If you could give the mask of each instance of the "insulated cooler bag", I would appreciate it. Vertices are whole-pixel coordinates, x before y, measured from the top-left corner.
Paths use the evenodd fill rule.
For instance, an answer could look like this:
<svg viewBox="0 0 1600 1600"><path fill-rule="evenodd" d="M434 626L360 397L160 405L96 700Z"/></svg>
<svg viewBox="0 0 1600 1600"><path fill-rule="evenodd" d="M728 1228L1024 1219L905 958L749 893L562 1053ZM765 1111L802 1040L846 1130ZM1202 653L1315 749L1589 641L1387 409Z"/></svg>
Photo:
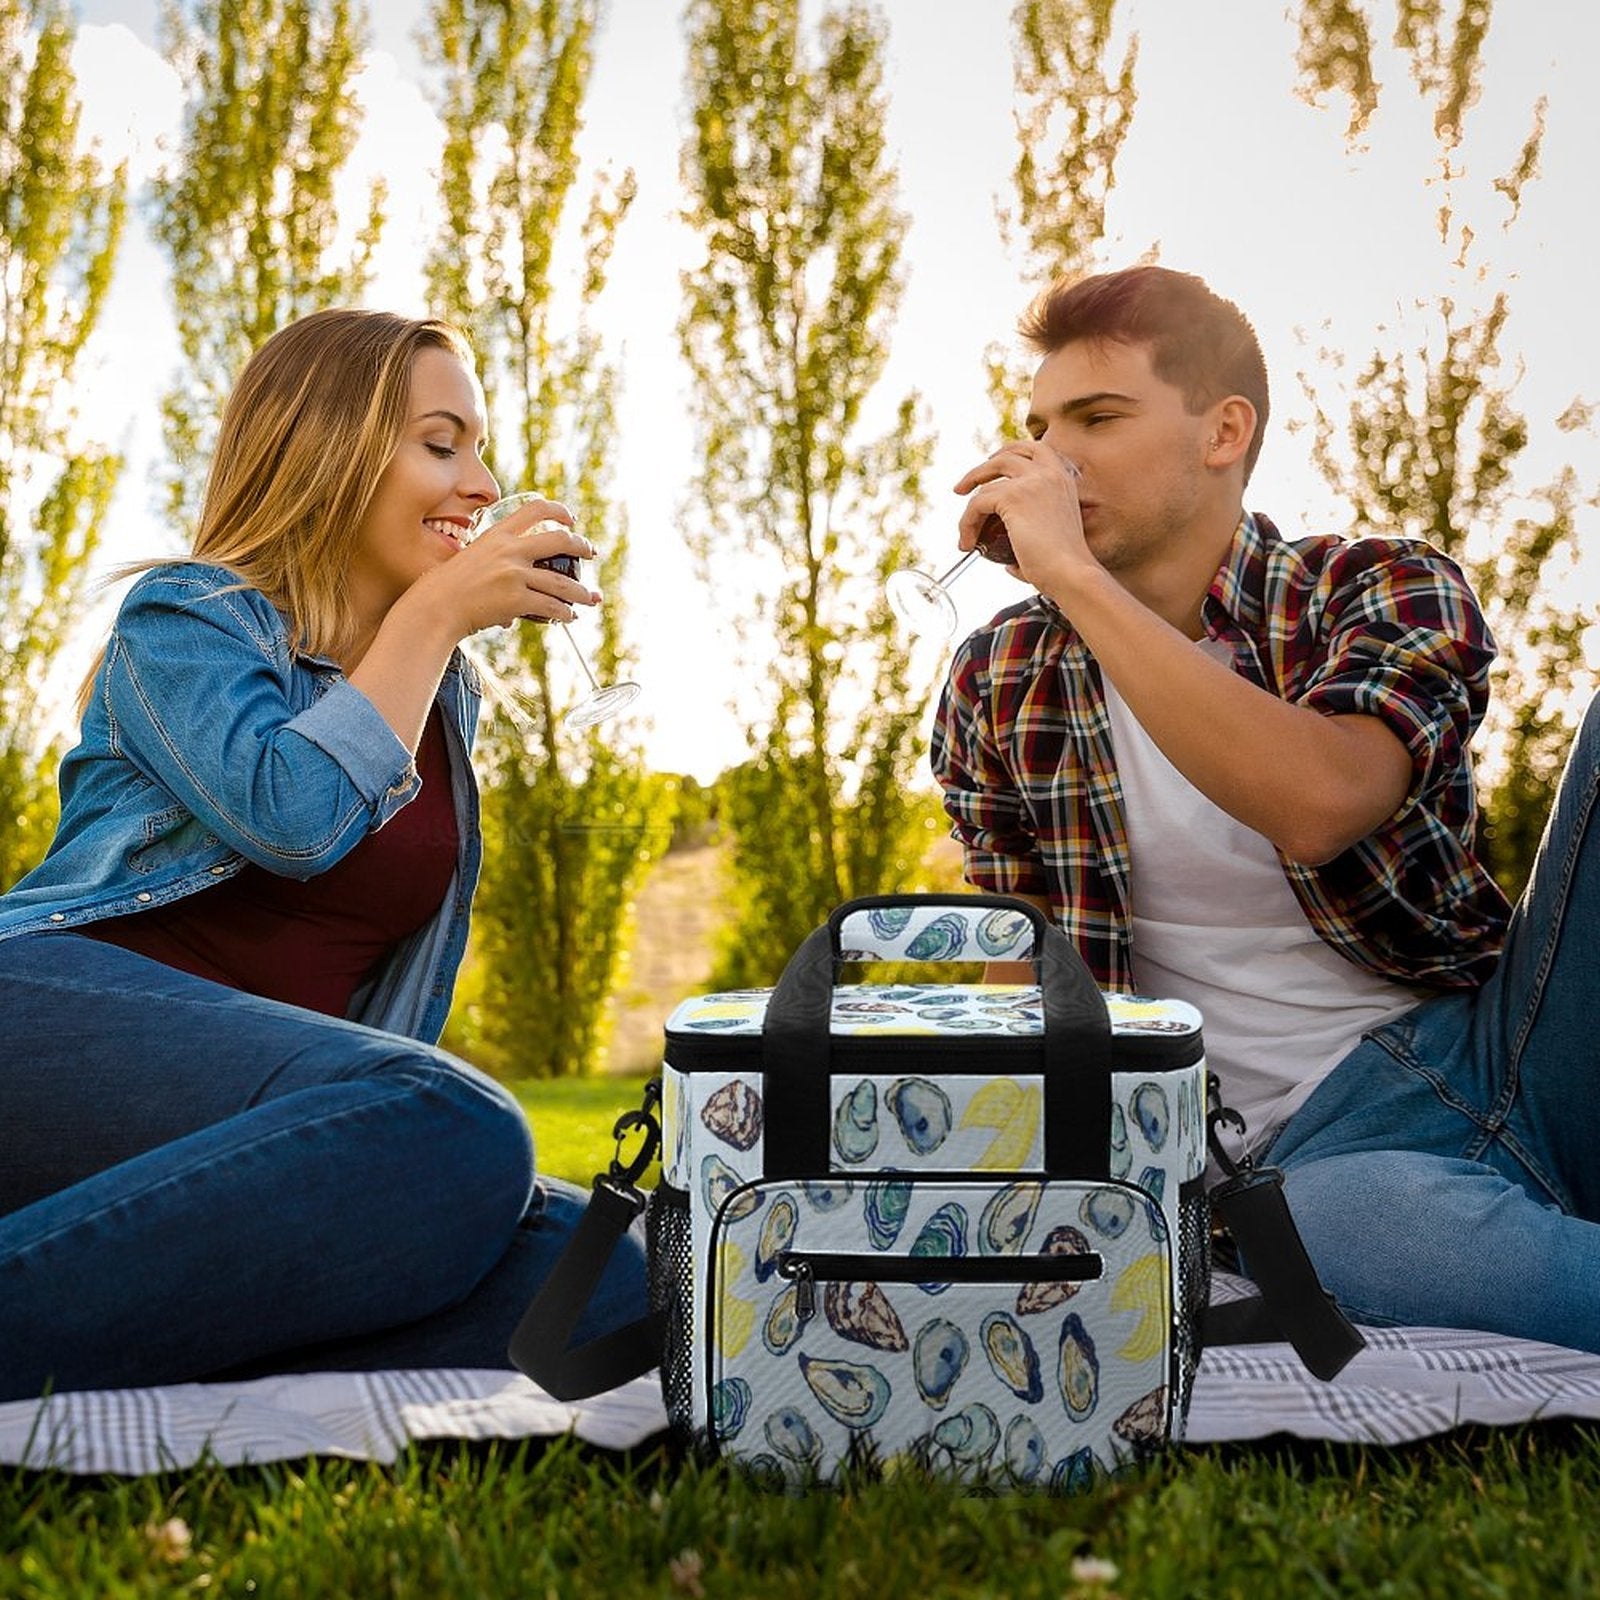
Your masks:
<svg viewBox="0 0 1600 1600"><path fill-rule="evenodd" d="M705 995L682 1003L667 1022L662 1097L663 1175L649 1217L655 1301L664 1315L663 1385L673 1424L722 1452L787 1480L830 1479L851 1462L911 1459L943 1473L1076 1488L1180 1433L1199 1351L1196 1329L1209 1286L1205 1074L1200 1015L1185 1003L1101 994L1067 939L1022 901L966 895L856 900L840 908L796 953L775 989ZM1038 986L913 983L836 985L840 965L851 961L943 962L1026 958L1034 960Z"/></svg>
<svg viewBox="0 0 1600 1600"><path fill-rule="evenodd" d="M1315 1376L1333 1378L1363 1342L1321 1288L1284 1203L1281 1172L1229 1159L1214 1128L1239 1120L1209 1093L1199 1014L1185 1003L1101 992L1066 937L1024 901L965 894L858 899L840 908L796 951L775 988L706 995L681 1003L667 1022L663 1077L617 1125L618 1155L510 1341L512 1361L559 1400L580 1399L657 1366L675 1434L783 1483L829 1482L851 1467L909 1464L988 1485L1076 1489L1182 1435L1203 1334L1220 1342L1288 1339ZM647 1203L636 1184L660 1148L663 1178L647 1205L651 1314L582 1344L574 1332L611 1253ZM840 983L847 962L935 962L1031 959L1035 984ZM1211 1202L1218 1206L1262 1291L1258 1298L1208 1309ZM621 1144L630 1130L646 1134L642 1151L624 1165ZM1206 1195L1208 1146L1227 1176Z"/></svg>

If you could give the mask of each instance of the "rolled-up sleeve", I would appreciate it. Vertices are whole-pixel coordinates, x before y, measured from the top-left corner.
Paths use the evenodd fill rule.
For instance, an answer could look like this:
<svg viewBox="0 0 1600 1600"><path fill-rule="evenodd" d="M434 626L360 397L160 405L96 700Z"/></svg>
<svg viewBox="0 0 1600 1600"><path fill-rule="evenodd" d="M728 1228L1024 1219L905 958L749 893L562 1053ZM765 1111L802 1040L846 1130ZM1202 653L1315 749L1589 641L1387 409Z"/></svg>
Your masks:
<svg viewBox="0 0 1600 1600"><path fill-rule="evenodd" d="M930 743L930 761L952 823L952 836L963 846L965 879L976 888L996 893L1047 894L1050 889L1033 819L994 734L983 667L969 639L958 651L940 699Z"/></svg>
<svg viewBox="0 0 1600 1600"><path fill-rule="evenodd" d="M1378 717L1403 741L1412 757L1413 775L1407 810L1445 784L1455 781L1464 767L1466 748L1486 710L1496 643L1460 569L1441 553L1408 543L1398 555L1393 541L1354 541L1324 572L1325 604L1320 612L1326 651L1295 699L1326 714L1360 714Z"/></svg>
<svg viewBox="0 0 1600 1600"><path fill-rule="evenodd" d="M259 593L220 582L215 569L172 566L142 578L122 605L108 650L103 683L116 748L239 854L270 871L301 879L325 870L415 794L419 783L411 754L363 693L341 679L310 705L297 710L290 693L291 662L274 614Z"/></svg>

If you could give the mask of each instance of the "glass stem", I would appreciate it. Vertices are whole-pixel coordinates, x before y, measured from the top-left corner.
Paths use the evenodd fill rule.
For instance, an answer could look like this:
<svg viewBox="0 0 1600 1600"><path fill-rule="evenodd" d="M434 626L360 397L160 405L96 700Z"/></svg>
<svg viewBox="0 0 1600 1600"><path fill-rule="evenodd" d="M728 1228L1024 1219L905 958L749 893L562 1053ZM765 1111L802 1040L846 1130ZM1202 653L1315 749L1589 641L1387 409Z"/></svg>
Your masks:
<svg viewBox="0 0 1600 1600"><path fill-rule="evenodd" d="M966 553L950 568L935 580L938 588L947 588L975 560L981 557L981 551L975 547Z"/></svg>
<svg viewBox="0 0 1600 1600"><path fill-rule="evenodd" d="M599 692L600 686L588 664L584 653L577 640L570 634L570 624L561 624L562 630L567 636L572 645L573 651L592 692Z"/></svg>

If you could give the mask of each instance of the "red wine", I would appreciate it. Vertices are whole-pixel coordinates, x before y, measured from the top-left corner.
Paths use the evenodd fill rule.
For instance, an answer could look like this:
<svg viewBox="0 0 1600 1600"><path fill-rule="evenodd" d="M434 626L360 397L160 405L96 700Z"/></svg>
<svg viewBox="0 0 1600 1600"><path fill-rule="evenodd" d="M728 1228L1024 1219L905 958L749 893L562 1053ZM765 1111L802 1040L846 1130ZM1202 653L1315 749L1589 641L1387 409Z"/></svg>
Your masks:
<svg viewBox="0 0 1600 1600"><path fill-rule="evenodd" d="M533 561L532 566L552 570L563 576L577 580L580 573L580 558L564 553ZM542 624L547 623L550 619L538 616L526 616L524 620Z"/></svg>
<svg viewBox="0 0 1600 1600"><path fill-rule="evenodd" d="M537 560L532 563L535 567L546 568L574 580L578 579L580 572L580 558L567 554L560 554L547 558Z"/></svg>
<svg viewBox="0 0 1600 1600"><path fill-rule="evenodd" d="M978 536L977 548L983 557L1000 564L1013 565L1016 558L1003 520L999 514L989 514L983 523Z"/></svg>

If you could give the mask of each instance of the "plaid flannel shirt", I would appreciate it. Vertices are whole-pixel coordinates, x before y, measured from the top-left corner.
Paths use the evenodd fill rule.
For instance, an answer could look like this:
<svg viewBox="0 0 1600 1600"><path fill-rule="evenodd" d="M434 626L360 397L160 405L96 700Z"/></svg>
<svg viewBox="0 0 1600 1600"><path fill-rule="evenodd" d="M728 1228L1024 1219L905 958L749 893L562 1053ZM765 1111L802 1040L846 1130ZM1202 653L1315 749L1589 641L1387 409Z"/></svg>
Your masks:
<svg viewBox="0 0 1600 1600"><path fill-rule="evenodd" d="M1205 634L1232 647L1234 670L1283 699L1328 713L1376 715L1402 739L1413 757L1412 786L1399 812L1375 832L1326 863L1312 867L1279 858L1309 922L1326 943L1368 971L1418 985L1446 988L1479 985L1495 965L1509 912L1505 898L1472 851L1477 809L1467 746L1486 708L1494 641L1460 568L1424 541L1385 538L1284 540L1266 517L1247 513L1202 604ZM965 857L967 882L986 891L1048 896L1053 913L1104 987L1132 989L1130 856L1099 665L1054 603L1035 594L970 635L956 653L935 722L930 758Z"/></svg>

